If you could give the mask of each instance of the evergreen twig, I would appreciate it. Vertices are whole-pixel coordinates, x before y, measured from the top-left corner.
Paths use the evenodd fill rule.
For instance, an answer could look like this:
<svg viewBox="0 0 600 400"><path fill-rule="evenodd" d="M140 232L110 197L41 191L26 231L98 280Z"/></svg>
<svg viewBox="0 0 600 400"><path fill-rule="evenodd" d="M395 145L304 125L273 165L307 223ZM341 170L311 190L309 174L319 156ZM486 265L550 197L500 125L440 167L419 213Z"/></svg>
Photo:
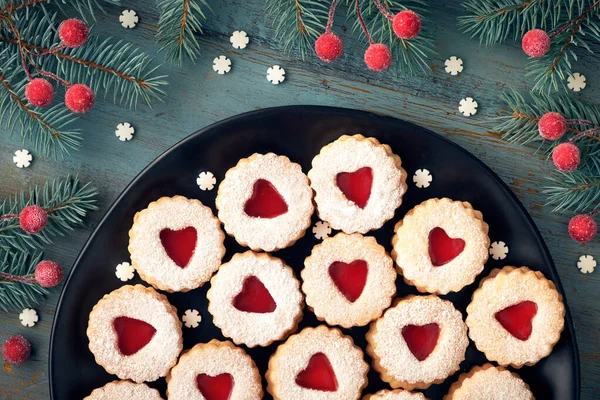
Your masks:
<svg viewBox="0 0 600 400"><path fill-rule="evenodd" d="M43 298L49 294L49 290L41 286L35 282L4 280L0 277L0 309L7 311L13 309L21 309L34 306L40 302ZM0 273L21 276L27 276L33 274L37 265L42 259L43 254L40 251L32 255L22 252L10 252L0 248Z"/></svg>

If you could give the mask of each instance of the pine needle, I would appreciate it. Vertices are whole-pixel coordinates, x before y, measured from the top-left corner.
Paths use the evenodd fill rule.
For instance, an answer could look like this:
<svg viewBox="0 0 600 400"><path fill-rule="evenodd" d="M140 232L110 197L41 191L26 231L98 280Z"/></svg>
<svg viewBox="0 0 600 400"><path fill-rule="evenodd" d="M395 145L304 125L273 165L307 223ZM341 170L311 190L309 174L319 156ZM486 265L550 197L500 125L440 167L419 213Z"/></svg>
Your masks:
<svg viewBox="0 0 600 400"><path fill-rule="evenodd" d="M36 283L32 283L5 281L0 279L0 309L5 311L14 310L20 310L31 307L37 304L46 296L50 293L49 290L44 288ZM43 254L39 252L31 256L22 252L10 252L0 248L0 271L8 274L21 276L33 274L37 265L42 259Z"/></svg>

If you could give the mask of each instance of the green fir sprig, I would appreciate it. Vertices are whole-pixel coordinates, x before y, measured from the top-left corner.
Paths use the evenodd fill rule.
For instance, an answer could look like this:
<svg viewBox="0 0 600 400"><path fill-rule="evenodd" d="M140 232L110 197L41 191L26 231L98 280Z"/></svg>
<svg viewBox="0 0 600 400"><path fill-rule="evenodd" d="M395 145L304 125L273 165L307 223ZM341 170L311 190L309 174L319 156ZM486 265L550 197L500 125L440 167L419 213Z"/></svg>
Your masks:
<svg viewBox="0 0 600 400"><path fill-rule="evenodd" d="M4 200L0 205L0 216L15 216L11 218L0 218L0 249L10 250L14 249L24 252L42 248L45 244L51 243L53 237L62 236L71 231L76 227L81 225L85 216L90 211L96 210L96 199L97 191L90 183L82 184L77 177L67 177L63 179L55 179L42 186L34 186ZM18 215L24 207L35 204L43 208L48 216L48 223L39 233L31 235L23 231L19 224Z"/></svg>
<svg viewBox="0 0 600 400"><path fill-rule="evenodd" d="M42 299L50 293L48 289L44 288L34 281L25 281L5 280L0 274L0 309L7 311L14 309L21 309L29 307L39 303ZM42 252L38 252L32 255L22 252L10 252L0 248L0 273L10 274L16 276L31 276L34 272L37 265L42 259Z"/></svg>

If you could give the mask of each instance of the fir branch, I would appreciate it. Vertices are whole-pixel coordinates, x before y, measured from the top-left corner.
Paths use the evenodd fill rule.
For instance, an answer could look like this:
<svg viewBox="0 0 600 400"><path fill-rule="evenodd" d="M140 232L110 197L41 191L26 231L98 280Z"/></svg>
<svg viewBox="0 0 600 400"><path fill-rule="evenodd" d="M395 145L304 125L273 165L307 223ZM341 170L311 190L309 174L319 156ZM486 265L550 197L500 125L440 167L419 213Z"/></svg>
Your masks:
<svg viewBox="0 0 600 400"><path fill-rule="evenodd" d="M557 173L549 179L551 183L542 190L543 194L547 195L547 205L554 206L553 211L556 212L570 211L576 214L590 212L599 208L600 204L600 176L587 176L583 171L576 171L571 173Z"/></svg>
<svg viewBox="0 0 600 400"><path fill-rule="evenodd" d="M40 187L36 186L6 199L0 205L0 215L18 215L22 209L29 205L36 204L43 208L48 216L48 224L40 233L33 235L28 234L21 230L19 226L18 218L0 219L0 248L8 249L13 248L23 251L39 248L52 242L52 237L63 236L67 233L83 223L83 219L89 211L96 210L95 199L97 191L90 183L80 184L78 177L73 178L69 176L64 179L55 179Z"/></svg>
<svg viewBox="0 0 600 400"><path fill-rule="evenodd" d="M0 275L0 309L7 311L15 309L18 310L34 306L40 302L43 298L49 294L49 290L44 288L35 282L20 282L3 280ZM39 252L31 256L23 252L9 252L0 248L0 273L22 276L27 276L33 274L37 265L42 259L43 254Z"/></svg>
<svg viewBox="0 0 600 400"><path fill-rule="evenodd" d="M167 59L177 65L181 66L186 55L194 63L200 52L200 45L194 34L203 34L202 25L206 18L203 8L211 10L206 0L157 0L157 6L160 12L157 37L158 43L162 46L161 50L165 50Z"/></svg>
<svg viewBox="0 0 600 400"><path fill-rule="evenodd" d="M313 54L314 50L314 43L319 36L325 31L327 25L329 10L328 2L319 0L267 0L266 3L268 13L274 21L275 31L275 36L281 39L284 52L289 54L295 50L299 52L300 57L305 60L309 54Z"/></svg>
<svg viewBox="0 0 600 400"><path fill-rule="evenodd" d="M95 19L95 12L98 11L105 12L99 0L0 0L0 16L7 16L13 14L15 11L22 10L38 5L55 5L64 12L65 12L67 8L74 8L85 20L88 15ZM108 3L116 5L120 4L120 0L102 0L102 2Z"/></svg>

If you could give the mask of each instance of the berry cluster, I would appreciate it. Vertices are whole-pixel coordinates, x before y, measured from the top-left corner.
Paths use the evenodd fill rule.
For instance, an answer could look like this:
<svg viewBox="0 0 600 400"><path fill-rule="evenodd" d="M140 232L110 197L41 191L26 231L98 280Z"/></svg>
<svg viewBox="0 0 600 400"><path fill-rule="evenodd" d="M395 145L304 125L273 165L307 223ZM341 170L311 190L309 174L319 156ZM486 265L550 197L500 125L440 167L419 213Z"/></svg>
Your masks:
<svg viewBox="0 0 600 400"><path fill-rule="evenodd" d="M65 104L73 113L85 113L89 111L93 105L95 97L93 91L86 85L80 83L76 84L72 84L47 71L40 69L33 61L30 55L41 56L46 56L64 48L78 48L82 46L87 42L89 35L88 27L86 23L76 18L74 18L63 21L59 27L58 32L61 43L44 53L32 53L29 49L22 59L24 68L29 81L25 88L25 96L29 103L36 107L45 107L51 104L54 98L54 88L50 82L44 78L33 78L27 66L26 59L30 63L39 74L53 79L64 85L67 89L65 95Z"/></svg>

